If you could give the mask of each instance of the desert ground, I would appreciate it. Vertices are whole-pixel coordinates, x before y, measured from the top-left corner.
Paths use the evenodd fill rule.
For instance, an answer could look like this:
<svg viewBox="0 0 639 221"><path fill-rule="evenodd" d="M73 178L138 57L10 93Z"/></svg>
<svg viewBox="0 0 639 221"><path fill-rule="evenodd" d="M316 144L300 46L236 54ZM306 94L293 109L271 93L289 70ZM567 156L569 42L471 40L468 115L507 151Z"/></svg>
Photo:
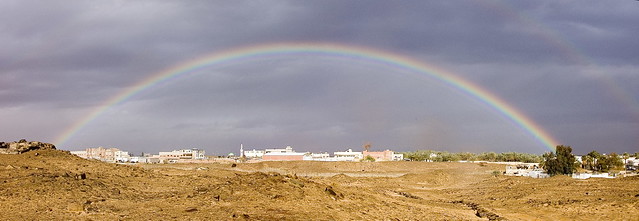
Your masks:
<svg viewBox="0 0 639 221"><path fill-rule="evenodd" d="M496 175L494 171L504 171L504 165L469 163L398 162L273 162L222 164L158 164L118 165L80 158L60 150L37 150L15 155L0 155L0 204L2 220L164 220L168 219L205 220L491 220L639 220L639 177L578 180L563 176L541 179Z"/></svg>

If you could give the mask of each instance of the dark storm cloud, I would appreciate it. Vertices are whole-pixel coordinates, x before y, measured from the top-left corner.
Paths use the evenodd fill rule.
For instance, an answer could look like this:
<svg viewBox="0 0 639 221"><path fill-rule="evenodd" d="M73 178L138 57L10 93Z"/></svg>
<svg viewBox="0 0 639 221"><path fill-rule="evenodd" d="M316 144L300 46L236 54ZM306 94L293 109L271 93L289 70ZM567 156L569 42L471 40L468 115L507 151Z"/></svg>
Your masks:
<svg viewBox="0 0 639 221"><path fill-rule="evenodd" d="M517 25L518 21L514 21L502 14L494 13L485 5L472 1L455 3L445 2L405 1L400 3L380 2L339 2L297 2L298 8L292 11L289 17L282 21L283 25L274 28L279 31L266 36L277 39L326 41L326 40L375 45L383 48L414 53L424 53L467 62L478 62L497 59L526 62L552 57L553 49L524 31L510 28ZM276 37L272 34L285 33L288 35Z"/></svg>
<svg viewBox="0 0 639 221"><path fill-rule="evenodd" d="M571 52L584 56L587 62L621 64L634 62L639 55L636 49L639 44L631 38L639 33L639 29L628 26L628 24L639 21L639 16L636 12L637 1L620 1L612 3L597 1L550 1L543 4L518 2L514 2L516 8L522 10L525 15L532 18L534 22L538 22L552 38L559 39L561 44L567 45Z"/></svg>
<svg viewBox="0 0 639 221"><path fill-rule="evenodd" d="M376 48L398 53L444 67L494 93L526 114L566 144L621 152L636 149L639 82L636 61L639 46L633 38L638 34L634 24L639 20L635 1L602 2L561 1L511 2L489 1L288 1L266 2L242 1L96 1L71 3L59 1L5 1L0 4L0 90L0 115L3 125L24 125L37 131L0 126L0 139L34 138L49 141L58 136L55 132L78 121L116 94L150 76L175 65L212 53L236 47L281 42L330 42ZM297 58L292 56L262 60L249 60L236 65L206 69L148 89L111 108L83 130L67 144L69 148L108 145L134 150L157 151L183 145L208 148L212 152L229 152L241 141L257 148L296 145L313 150L357 147L369 140L380 147L417 148L440 148L452 150L524 151L539 148L535 140L489 106L448 86L391 68L334 59Z"/></svg>

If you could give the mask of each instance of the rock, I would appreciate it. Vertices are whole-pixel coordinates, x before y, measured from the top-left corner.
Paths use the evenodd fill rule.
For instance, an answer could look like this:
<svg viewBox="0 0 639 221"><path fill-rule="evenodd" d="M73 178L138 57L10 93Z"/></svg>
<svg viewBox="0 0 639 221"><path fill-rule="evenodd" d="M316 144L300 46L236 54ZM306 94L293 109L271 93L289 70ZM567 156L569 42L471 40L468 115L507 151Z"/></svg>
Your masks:
<svg viewBox="0 0 639 221"><path fill-rule="evenodd" d="M76 176L75 178L79 180L83 180L87 178L85 173L83 173L76 175Z"/></svg>
<svg viewBox="0 0 639 221"><path fill-rule="evenodd" d="M335 200L342 199L344 198L343 194L339 193L338 193L334 191L332 186L327 186L324 191L329 195Z"/></svg>
<svg viewBox="0 0 639 221"><path fill-rule="evenodd" d="M198 211L198 209L193 207L189 207L185 209L185 212L193 212Z"/></svg>
<svg viewBox="0 0 639 221"><path fill-rule="evenodd" d="M34 150L56 150L55 145L49 143L45 143L36 141L33 141L29 142L24 139L19 140L21 141L7 143L3 142L0 142L0 153L5 154L18 154L23 153Z"/></svg>
<svg viewBox="0 0 639 221"><path fill-rule="evenodd" d="M7 169L14 169L16 168L10 165L8 165L4 168Z"/></svg>

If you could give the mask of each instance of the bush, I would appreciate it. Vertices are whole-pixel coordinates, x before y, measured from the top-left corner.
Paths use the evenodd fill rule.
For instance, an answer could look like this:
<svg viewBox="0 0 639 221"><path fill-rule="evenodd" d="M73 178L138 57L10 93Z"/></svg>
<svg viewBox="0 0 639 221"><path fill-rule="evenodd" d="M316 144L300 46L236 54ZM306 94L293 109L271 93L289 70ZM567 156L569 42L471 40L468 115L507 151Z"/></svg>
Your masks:
<svg viewBox="0 0 639 221"><path fill-rule="evenodd" d="M555 152L548 152L543 155L544 160L541 166L548 174L552 176L560 174L564 174L566 175L571 174L576 171L575 162L575 158L572 153L572 148L569 146L558 145Z"/></svg>
<svg viewBox="0 0 639 221"><path fill-rule="evenodd" d="M373 156L368 155L361 160L359 161L364 162L374 162L376 161L375 158L371 157Z"/></svg>

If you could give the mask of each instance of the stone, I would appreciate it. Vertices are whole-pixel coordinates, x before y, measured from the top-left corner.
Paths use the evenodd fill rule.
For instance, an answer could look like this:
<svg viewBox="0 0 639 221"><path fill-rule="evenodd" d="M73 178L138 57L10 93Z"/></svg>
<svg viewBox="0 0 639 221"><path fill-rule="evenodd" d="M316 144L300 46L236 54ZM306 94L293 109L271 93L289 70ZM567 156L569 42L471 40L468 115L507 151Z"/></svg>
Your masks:
<svg viewBox="0 0 639 221"><path fill-rule="evenodd" d="M0 153L5 154L19 154L35 150L54 150L57 148L53 144L34 141L29 142L24 139L19 140L21 141L7 143L3 142L0 142Z"/></svg>

